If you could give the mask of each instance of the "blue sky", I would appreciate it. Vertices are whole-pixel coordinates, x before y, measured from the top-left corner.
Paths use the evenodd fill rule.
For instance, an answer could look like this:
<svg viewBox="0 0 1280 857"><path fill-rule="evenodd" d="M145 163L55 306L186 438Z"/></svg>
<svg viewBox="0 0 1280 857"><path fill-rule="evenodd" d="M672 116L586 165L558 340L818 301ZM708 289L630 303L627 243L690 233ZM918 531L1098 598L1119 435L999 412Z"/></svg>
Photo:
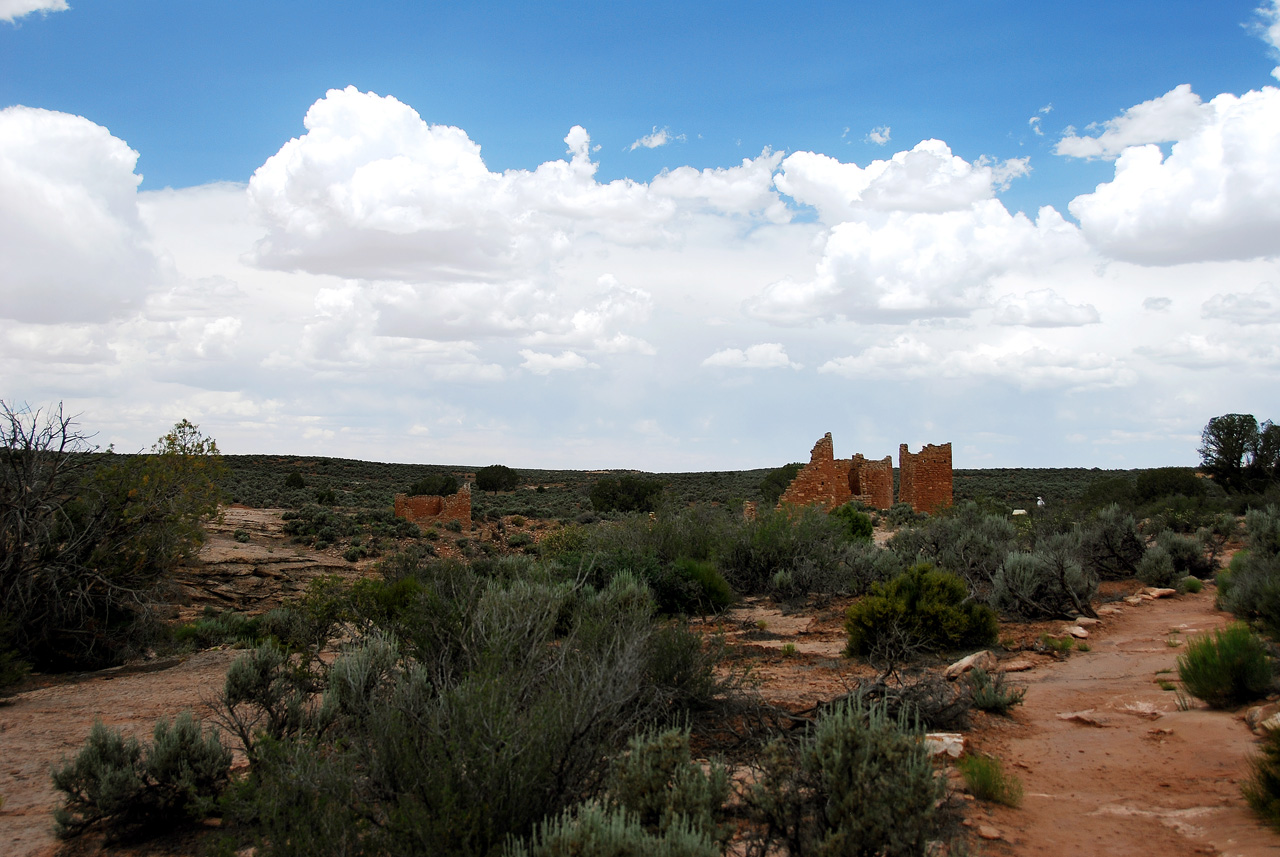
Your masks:
<svg viewBox="0 0 1280 857"><path fill-rule="evenodd" d="M79 2L0 0L0 226L9 224L0 286L0 398L36 403L65 400L104 441L138 449L184 415L200 423L230 452L285 451L411 461L694 470L768 466L802 457L824 431L833 431L839 456L952 440L958 466L1148 466L1195 463L1198 432L1210 416L1234 410L1275 417L1280 237L1276 3L826 3L440 4Z"/></svg>

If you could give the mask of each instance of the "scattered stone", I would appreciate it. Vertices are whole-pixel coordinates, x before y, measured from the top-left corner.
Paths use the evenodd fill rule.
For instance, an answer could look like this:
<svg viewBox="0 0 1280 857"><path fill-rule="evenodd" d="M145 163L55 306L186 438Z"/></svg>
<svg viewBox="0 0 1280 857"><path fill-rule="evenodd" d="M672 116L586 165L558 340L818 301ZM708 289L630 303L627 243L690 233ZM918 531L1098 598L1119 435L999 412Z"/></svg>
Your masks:
<svg viewBox="0 0 1280 857"><path fill-rule="evenodd" d="M1067 633L1071 636L1077 639L1087 639L1090 635L1086 629L1078 625L1077 625L1068 629Z"/></svg>
<svg viewBox="0 0 1280 857"><path fill-rule="evenodd" d="M1007 673L1014 672L1022 672L1032 669L1036 666L1035 662L1025 658L1020 657L1009 661L1002 665L1003 671Z"/></svg>
<svg viewBox="0 0 1280 857"><path fill-rule="evenodd" d="M933 757L945 755L953 759L959 758L965 751L965 739L962 734L949 732L927 733L924 740L929 755Z"/></svg>
<svg viewBox="0 0 1280 857"><path fill-rule="evenodd" d="M1123 705L1119 710L1124 713L1152 720L1158 719L1163 716L1161 711L1159 711L1153 703L1143 700Z"/></svg>
<svg viewBox="0 0 1280 857"><path fill-rule="evenodd" d="M1148 588L1143 590L1143 594L1151 596L1153 598L1159 599L1171 597L1177 594L1177 590L1170 588Z"/></svg>
<svg viewBox="0 0 1280 857"><path fill-rule="evenodd" d="M1265 723L1280 715L1280 702L1272 702L1253 706L1248 709L1244 716L1245 721L1251 730L1258 732L1259 728Z"/></svg>
<svg viewBox="0 0 1280 857"><path fill-rule="evenodd" d="M992 826L981 823L978 827L978 836L984 840L993 841L1002 839L1002 833L996 828Z"/></svg>
<svg viewBox="0 0 1280 857"><path fill-rule="evenodd" d="M1151 600L1149 596L1145 598L1140 595L1135 595L1133 596L1129 596L1124 599L1125 603L1136 606L1143 604L1146 601Z"/></svg>
<svg viewBox="0 0 1280 857"><path fill-rule="evenodd" d="M997 662L993 653L988 650L984 650L974 653L950 665L945 671L945 678L953 680L975 668L981 668L988 671L994 670L997 666Z"/></svg>
<svg viewBox="0 0 1280 857"><path fill-rule="evenodd" d="M1074 620L1075 624L1087 628L1100 624L1101 620L1097 618L1081 616Z"/></svg>
<svg viewBox="0 0 1280 857"><path fill-rule="evenodd" d="M1096 714L1094 709L1089 709L1076 712L1060 713L1056 715L1058 719L1083 725L1098 728L1106 728L1108 725L1101 717Z"/></svg>

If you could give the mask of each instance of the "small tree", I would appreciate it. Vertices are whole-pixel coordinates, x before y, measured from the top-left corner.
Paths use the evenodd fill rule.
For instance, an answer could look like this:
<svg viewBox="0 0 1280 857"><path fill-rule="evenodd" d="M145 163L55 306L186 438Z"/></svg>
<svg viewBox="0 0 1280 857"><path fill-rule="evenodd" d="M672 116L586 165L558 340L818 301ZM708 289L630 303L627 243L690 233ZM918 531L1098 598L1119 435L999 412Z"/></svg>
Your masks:
<svg viewBox="0 0 1280 857"><path fill-rule="evenodd" d="M503 491L509 491L515 489L519 482L519 476L512 468L498 464L482 468L476 472L476 485L480 490L492 492Z"/></svg>
<svg viewBox="0 0 1280 857"><path fill-rule="evenodd" d="M450 474L439 473L427 475L408 486L406 493L410 496L447 496L458 493L459 485L457 478Z"/></svg>
<svg viewBox="0 0 1280 857"><path fill-rule="evenodd" d="M761 482L758 489L765 502L772 504L777 503L781 496L790 485L804 465L798 463L791 463L770 471Z"/></svg>
<svg viewBox="0 0 1280 857"><path fill-rule="evenodd" d="M9 646L27 660L44 667L109 663L132 644L154 601L155 592L177 562L189 555L203 540L202 519L216 511L220 494L216 481L223 471L216 444L185 419L157 442L148 455L93 455L96 448L61 406L44 411L0 402L0 627L8 627Z"/></svg>
<svg viewBox="0 0 1280 857"><path fill-rule="evenodd" d="M591 487L590 499L595 510L601 512L617 511L622 512L651 512L655 510L663 490L663 483L658 480L651 480L631 475L625 475L619 478L606 477L599 480Z"/></svg>
<svg viewBox="0 0 1280 857"><path fill-rule="evenodd" d="M1210 419L1202 433L1202 445L1199 451L1202 458L1202 469L1229 491L1258 490L1275 481L1280 473L1280 427L1267 420L1260 425L1252 414L1227 414Z"/></svg>

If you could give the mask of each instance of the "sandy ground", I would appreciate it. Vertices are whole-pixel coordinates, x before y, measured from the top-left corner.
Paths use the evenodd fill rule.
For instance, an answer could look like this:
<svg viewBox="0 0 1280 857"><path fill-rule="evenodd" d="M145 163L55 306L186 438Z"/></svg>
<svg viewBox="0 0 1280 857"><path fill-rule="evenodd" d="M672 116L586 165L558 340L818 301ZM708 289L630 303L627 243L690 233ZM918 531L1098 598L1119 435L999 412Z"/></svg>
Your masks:
<svg viewBox="0 0 1280 857"><path fill-rule="evenodd" d="M1176 677L1176 659L1188 637L1225 625L1231 617L1214 609L1211 587L1204 592L1125 607L1091 631L1090 650L1018 676L1029 687L1025 702L1010 719L987 718L988 728L977 733L974 742L1020 776L1026 790L1022 808L980 808L975 817L1002 832L1003 840L983 844L988 853L1020 855L1073 854L1142 855L1280 855L1280 835L1258 823L1242 800L1239 790L1257 741L1238 712L1215 712L1194 701L1188 710L1179 710L1177 691L1163 690L1158 682Z"/></svg>

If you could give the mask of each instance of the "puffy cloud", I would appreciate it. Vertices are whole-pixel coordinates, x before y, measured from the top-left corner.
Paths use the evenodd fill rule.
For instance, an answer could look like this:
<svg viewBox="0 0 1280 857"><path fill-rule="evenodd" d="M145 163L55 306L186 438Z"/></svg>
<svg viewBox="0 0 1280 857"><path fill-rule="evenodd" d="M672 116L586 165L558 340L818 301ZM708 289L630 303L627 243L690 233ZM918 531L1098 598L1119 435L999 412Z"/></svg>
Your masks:
<svg viewBox="0 0 1280 857"><path fill-rule="evenodd" d="M1127 148L1116 161L1114 180L1098 186L1094 192L1076 197L1069 206L1089 240L1109 256L1141 264L1164 265L1206 260L1246 259L1280 254L1280 172L1274 168L1280 161L1280 89L1268 87L1239 96L1221 94L1203 107L1203 120L1174 144L1167 159L1155 144Z"/></svg>
<svg viewBox="0 0 1280 857"><path fill-rule="evenodd" d="M489 283L526 284L550 279L555 266L574 253L585 238L623 245L681 240L669 225L682 213L732 213L785 222L790 216L771 184L780 157L767 152L734 168L698 170L686 167L661 174L650 184L626 180L598 183L588 132L576 125L565 137L569 158L540 164L535 170L489 171L478 146L461 128L427 124L415 110L399 101L350 88L330 91L310 107L304 121L308 133L287 143L260 167L249 182L249 196L268 233L257 245L254 259L263 267L364 279L446 284Z"/></svg>
<svg viewBox="0 0 1280 857"><path fill-rule="evenodd" d="M1241 293L1216 294L1202 305L1202 317L1225 320L1242 325L1252 325L1280 323L1280 288L1270 283L1262 285L1250 292Z"/></svg>
<svg viewBox="0 0 1280 857"><path fill-rule="evenodd" d="M53 111L17 106L0 110L0 257L6 261L0 268L0 317L41 323L95 321L118 315L135 307L159 277L158 261L148 246L149 237L139 215L137 187L142 178L133 171L139 154L104 128L81 117Z"/></svg>
<svg viewBox="0 0 1280 857"><path fill-rule="evenodd" d="M64 11L69 8L66 0L0 0L0 21L13 21L34 12L45 14L56 11Z"/></svg>
<svg viewBox="0 0 1280 857"><path fill-rule="evenodd" d="M891 213L880 226L861 222L846 222L832 228L814 279L807 281L784 280L774 283L744 304L748 315L781 324L799 324L819 318L842 318L862 322L903 321L926 318L961 317L988 303L993 285L1010 272L1034 270L1077 255L1084 249L1077 230L1050 207L1043 208L1034 222L1021 213L1012 216L998 200L987 199L965 210L940 213Z"/></svg>
<svg viewBox="0 0 1280 857"><path fill-rule="evenodd" d="M558 356L547 353L538 352L531 349L523 349L518 353L525 359L520 367L538 375L547 375L554 371L573 371L590 368L595 370L600 367L573 351L562 351Z"/></svg>
<svg viewBox="0 0 1280 857"><path fill-rule="evenodd" d="M267 267L379 279L483 280L535 271L568 248L571 233L600 232L620 241L652 239L655 225L671 216L673 204L651 197L646 186L626 179L603 184L594 181L596 166L589 158L590 138L578 125L565 138L571 160L546 162L533 171L489 172L480 155L480 147L459 128L426 124L414 110L398 100L348 88L330 91L307 111L304 123L308 133L287 143L256 171L249 184L250 197L269 231L255 252L258 263Z"/></svg>
<svg viewBox="0 0 1280 857"><path fill-rule="evenodd" d="M1144 299L1142 306L1146 310L1153 312L1166 312L1172 304L1172 299L1161 296L1154 296Z"/></svg>
<svg viewBox="0 0 1280 857"><path fill-rule="evenodd" d="M639 138L630 145L628 150L633 151L638 148L654 149L668 144L674 141L684 142L686 135L671 135L668 128L659 129L654 125L652 132Z"/></svg>
<svg viewBox="0 0 1280 857"><path fill-rule="evenodd" d="M886 145L891 139L891 126L883 125L871 129L867 136L868 141L881 146Z"/></svg>
<svg viewBox="0 0 1280 857"><path fill-rule="evenodd" d="M1173 142L1189 136L1211 119L1212 112L1191 89L1190 84L1183 84L1163 95L1130 108L1119 116L1105 122L1099 135L1079 137L1070 126L1055 148L1056 154L1080 158L1103 158L1114 161L1126 148L1148 144Z"/></svg>
<svg viewBox="0 0 1280 857"><path fill-rule="evenodd" d="M791 219L786 207L773 188L774 171L782 161L782 153L772 153L767 149L755 159L744 159L739 167L698 169L686 166L664 171L653 179L649 187L656 198L695 204L724 214L745 215L758 213L771 222L783 223Z"/></svg>
<svg viewBox="0 0 1280 857"><path fill-rule="evenodd" d="M1028 292L1020 297L1005 295L996 302L993 323L1000 325L1013 325L1033 327L1072 327L1099 323L1100 315L1092 304L1071 304L1050 288Z"/></svg>
<svg viewBox="0 0 1280 857"><path fill-rule="evenodd" d="M731 348L716 352L702 361L703 366L714 367L752 369L789 368L797 370L803 368L801 364L792 362L786 353L782 343L763 343L750 346L744 350Z"/></svg>
<svg viewBox="0 0 1280 857"><path fill-rule="evenodd" d="M1124 386L1134 383L1135 375L1113 356L1100 352L1078 352L1047 348L1031 340L1017 338L1001 343L982 343L970 347L945 350L935 348L905 332L886 345L872 346L857 355L830 360L817 371L855 379L917 380L938 378L951 379L990 377L1027 389L1054 388L1079 389Z"/></svg>
<svg viewBox="0 0 1280 857"><path fill-rule="evenodd" d="M943 212L963 210L994 196L996 190L1029 170L1028 159L971 163L953 154L947 144L938 140L924 140L910 150L897 152L890 160L874 160L864 168L813 152L796 152L785 159L775 180L776 188L801 203L813 206L824 223L833 224L886 212Z"/></svg>

